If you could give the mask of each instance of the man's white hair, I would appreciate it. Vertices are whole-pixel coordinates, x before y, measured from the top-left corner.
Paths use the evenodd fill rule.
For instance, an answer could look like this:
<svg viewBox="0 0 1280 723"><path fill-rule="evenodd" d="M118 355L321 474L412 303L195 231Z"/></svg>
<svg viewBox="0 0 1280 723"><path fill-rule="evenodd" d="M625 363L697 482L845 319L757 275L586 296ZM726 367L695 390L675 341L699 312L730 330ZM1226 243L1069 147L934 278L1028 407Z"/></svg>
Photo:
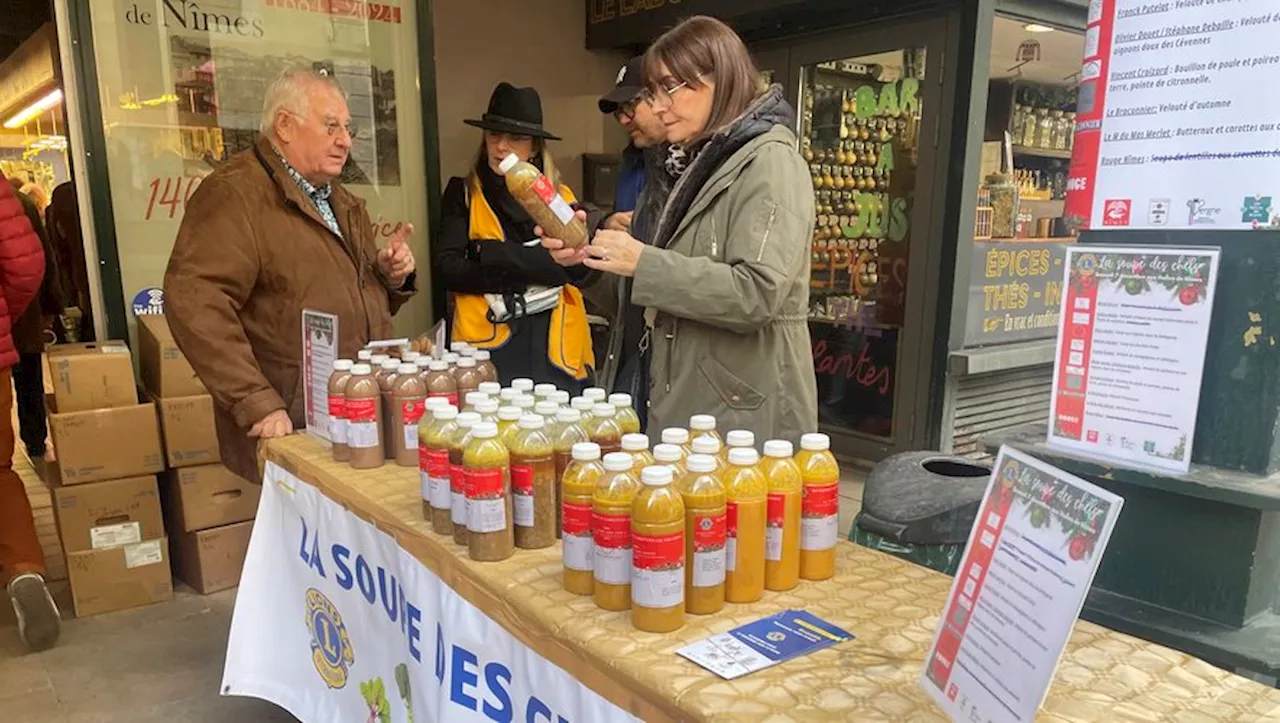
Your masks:
<svg viewBox="0 0 1280 723"><path fill-rule="evenodd" d="M343 90L338 82L329 74L305 67L298 67L285 69L271 84L266 91L260 123L260 132L273 137L275 119L280 111L284 110L297 114L305 114L309 112L308 92L315 84L320 84L336 91L345 97Z"/></svg>

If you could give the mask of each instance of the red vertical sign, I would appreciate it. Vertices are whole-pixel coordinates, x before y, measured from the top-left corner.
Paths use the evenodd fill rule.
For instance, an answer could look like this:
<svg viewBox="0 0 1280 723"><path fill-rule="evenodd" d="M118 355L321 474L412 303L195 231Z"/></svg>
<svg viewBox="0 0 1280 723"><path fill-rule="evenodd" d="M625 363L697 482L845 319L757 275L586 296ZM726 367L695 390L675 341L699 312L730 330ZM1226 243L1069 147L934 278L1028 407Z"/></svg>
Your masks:
<svg viewBox="0 0 1280 723"><path fill-rule="evenodd" d="M1081 80L1079 85L1076 124L1064 211L1064 216L1070 224L1084 228L1090 228L1094 199L1094 188L1099 164L1103 122L1117 0L1091 0L1088 27L1086 31L1086 54L1083 60ZM1096 41L1096 48L1088 47Z"/></svg>
<svg viewBox="0 0 1280 723"><path fill-rule="evenodd" d="M1068 253L1069 274L1065 301L1061 311L1063 317L1055 383L1056 399L1054 425L1060 435L1078 440L1082 439L1086 395L1089 378L1088 374L1097 309L1098 283L1096 261L1093 255L1073 251Z"/></svg>

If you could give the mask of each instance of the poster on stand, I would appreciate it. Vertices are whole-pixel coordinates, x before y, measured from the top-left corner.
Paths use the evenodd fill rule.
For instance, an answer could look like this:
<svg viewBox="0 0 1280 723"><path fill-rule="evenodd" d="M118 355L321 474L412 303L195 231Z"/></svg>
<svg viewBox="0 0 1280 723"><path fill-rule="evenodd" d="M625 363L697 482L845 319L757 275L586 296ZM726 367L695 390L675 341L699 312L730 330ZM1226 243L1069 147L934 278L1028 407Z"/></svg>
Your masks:
<svg viewBox="0 0 1280 723"><path fill-rule="evenodd" d="M1179 473L1188 472L1220 257L1218 249L1086 246L1068 249L1050 412L1048 444L1134 465Z"/></svg>
<svg viewBox="0 0 1280 723"><path fill-rule="evenodd" d="M953 721L1033 722L1075 625L1123 504L1123 499L1016 450L1001 448L929 653L920 684Z"/></svg>
<svg viewBox="0 0 1280 723"><path fill-rule="evenodd" d="M1068 221L1090 228L1256 228L1280 224L1280 95L1266 90L1280 70L1280 54L1275 53L1275 38L1280 29L1280 12L1275 0L1179 0L1175 2L1150 2L1146 0L1091 0L1078 99L1077 120L1065 213Z"/></svg>
<svg viewBox="0 0 1280 723"><path fill-rule="evenodd" d="M305 309L302 313L303 384L305 400L307 432L332 442L328 398L328 384L337 356L338 327L339 321L336 315Z"/></svg>

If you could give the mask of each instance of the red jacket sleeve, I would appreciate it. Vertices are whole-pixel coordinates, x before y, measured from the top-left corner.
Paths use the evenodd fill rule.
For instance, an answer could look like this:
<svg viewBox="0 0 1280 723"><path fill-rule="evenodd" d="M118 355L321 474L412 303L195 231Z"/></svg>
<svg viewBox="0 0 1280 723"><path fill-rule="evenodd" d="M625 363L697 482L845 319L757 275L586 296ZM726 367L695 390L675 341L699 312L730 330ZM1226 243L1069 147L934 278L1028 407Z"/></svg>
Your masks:
<svg viewBox="0 0 1280 723"><path fill-rule="evenodd" d="M23 207L7 181L0 174L0 289L3 293L10 319L17 320L37 295L45 272L45 261L42 245L25 214Z"/></svg>

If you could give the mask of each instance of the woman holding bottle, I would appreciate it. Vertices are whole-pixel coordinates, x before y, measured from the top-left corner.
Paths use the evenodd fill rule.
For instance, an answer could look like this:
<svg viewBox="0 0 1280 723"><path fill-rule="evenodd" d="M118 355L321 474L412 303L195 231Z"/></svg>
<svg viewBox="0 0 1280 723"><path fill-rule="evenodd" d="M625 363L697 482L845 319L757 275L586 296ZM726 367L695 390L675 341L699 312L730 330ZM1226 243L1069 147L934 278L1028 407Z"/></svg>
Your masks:
<svg viewBox="0 0 1280 723"><path fill-rule="evenodd" d="M489 350L504 385L514 378L526 377L575 392L589 385L595 363L583 298L576 284L587 275L588 269L566 269L556 264L544 248L523 246L534 237L534 222L508 190L498 166L510 154L537 167L571 204L576 198L561 182L546 142L560 139L544 129L540 99L536 90L500 83L495 89L483 118L464 122L484 130L479 150L466 178L452 177L443 195L441 219L434 256L437 279L453 296L450 340Z"/></svg>
<svg viewBox="0 0 1280 723"><path fill-rule="evenodd" d="M583 249L566 249L558 239L543 239L556 261L570 268L581 265L601 273L633 278L631 302L646 308L651 379L650 428L681 426L694 414L711 413L728 429L751 429L762 438L794 440L817 427L816 386L807 321L809 294L809 241L812 235L814 196L807 166L796 149L793 112L778 85L766 89L743 42L726 24L712 18L701 16L688 19L659 38L644 55L646 90L641 96L667 128L670 145L665 165L676 181L660 217L652 245L646 245L622 231L603 230Z"/></svg>

